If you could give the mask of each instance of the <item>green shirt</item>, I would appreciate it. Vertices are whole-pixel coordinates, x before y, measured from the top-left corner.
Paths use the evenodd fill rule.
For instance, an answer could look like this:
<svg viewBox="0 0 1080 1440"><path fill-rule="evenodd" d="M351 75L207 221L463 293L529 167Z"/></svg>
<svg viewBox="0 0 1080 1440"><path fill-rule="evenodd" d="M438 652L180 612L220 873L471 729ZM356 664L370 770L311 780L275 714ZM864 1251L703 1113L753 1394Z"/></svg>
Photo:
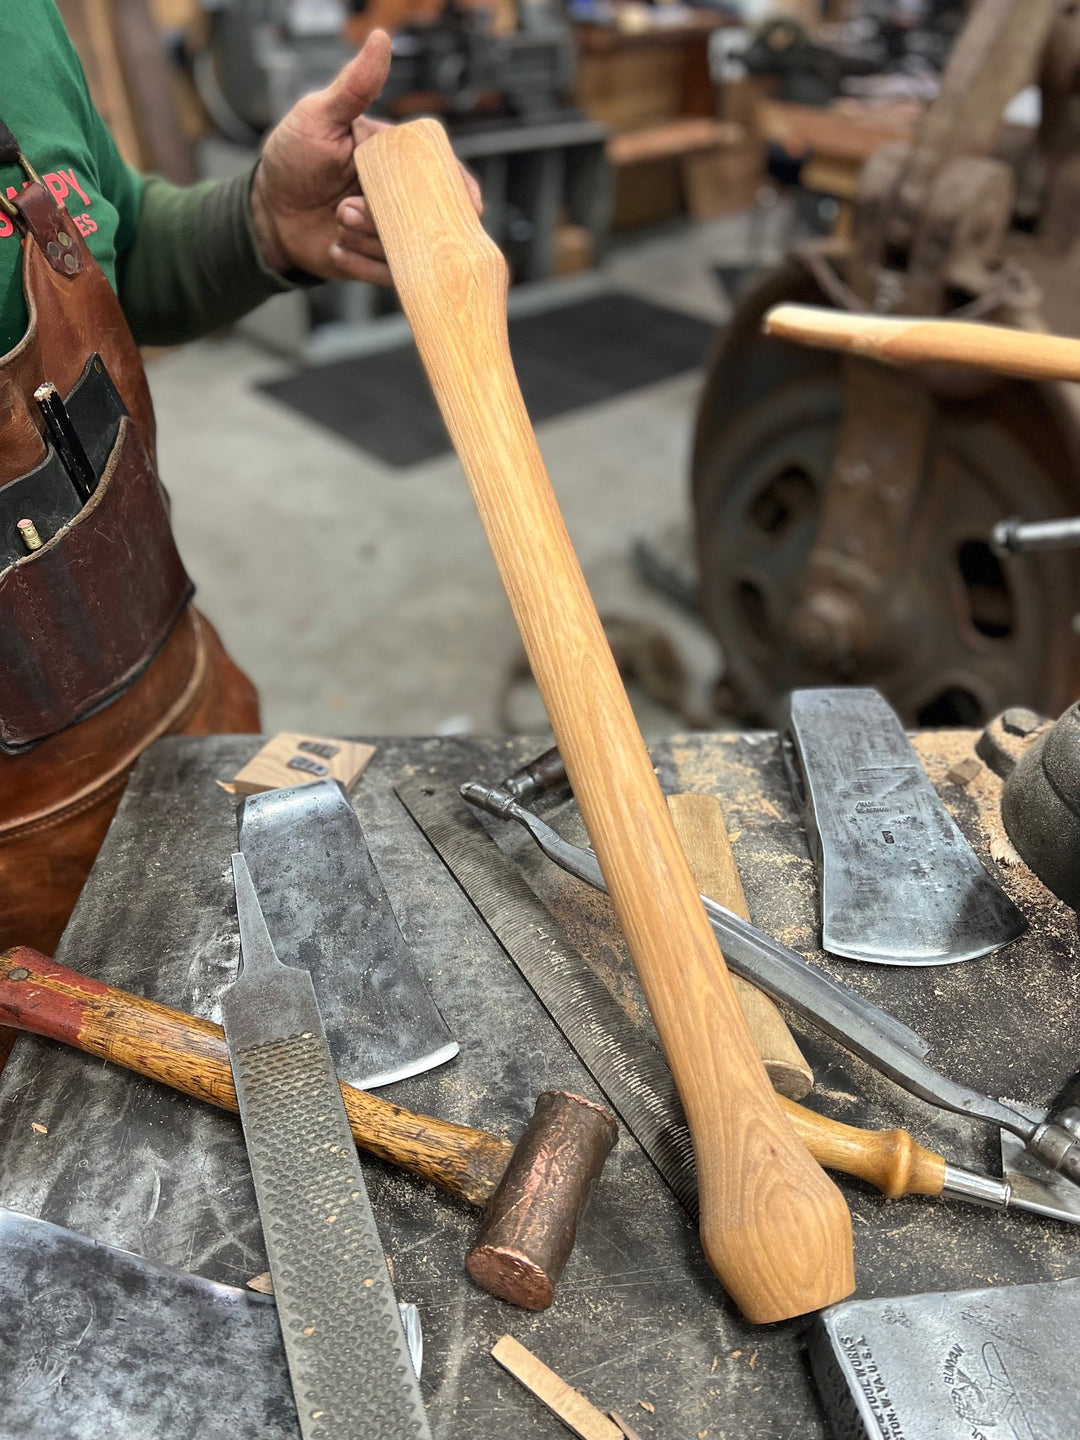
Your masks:
<svg viewBox="0 0 1080 1440"><path fill-rule="evenodd" d="M13 132L29 162L70 213L96 260L116 289L137 341L150 344L179 343L230 323L269 296L291 286L263 265L253 234L248 200L252 172L230 181L178 187L156 177L143 178L125 164L91 100L82 67L53 0L0 0L0 116ZM9 219L0 211L0 355L6 354L22 337L28 320L21 278L21 243ZM0 185L8 195L26 182L18 167L0 167Z"/></svg>

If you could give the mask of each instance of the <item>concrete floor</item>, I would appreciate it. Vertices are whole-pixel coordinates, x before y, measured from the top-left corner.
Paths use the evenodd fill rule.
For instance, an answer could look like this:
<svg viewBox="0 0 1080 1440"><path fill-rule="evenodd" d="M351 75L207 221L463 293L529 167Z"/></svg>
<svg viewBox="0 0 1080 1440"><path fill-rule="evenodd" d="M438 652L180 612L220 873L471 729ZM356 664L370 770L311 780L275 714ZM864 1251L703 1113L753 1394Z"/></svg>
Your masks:
<svg viewBox="0 0 1080 1440"><path fill-rule="evenodd" d="M288 365L236 334L160 356L149 369L158 417L162 473L172 494L175 531L203 607L261 691L265 728L349 735L495 732L505 728L498 700L520 643L457 459L449 455L405 471L391 469L256 391L255 382L284 373ZM685 658L700 696L722 663L715 644L699 626L636 579L629 556L634 540L688 524L688 456L700 375L687 375L539 425L537 435L571 534L600 611L660 622ZM705 225L682 227L615 250L604 267L614 285L721 322L728 309L710 268L745 256L748 230L744 216ZM547 727L529 681L514 691L509 708L513 729L536 732ZM684 723L672 711L634 694L645 733L662 733Z"/></svg>

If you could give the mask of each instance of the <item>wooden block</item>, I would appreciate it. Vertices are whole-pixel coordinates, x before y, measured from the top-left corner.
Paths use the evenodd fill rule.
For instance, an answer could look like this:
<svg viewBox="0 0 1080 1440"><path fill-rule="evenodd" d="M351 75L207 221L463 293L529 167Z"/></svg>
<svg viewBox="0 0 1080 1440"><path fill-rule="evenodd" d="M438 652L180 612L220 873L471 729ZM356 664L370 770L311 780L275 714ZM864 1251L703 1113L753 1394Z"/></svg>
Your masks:
<svg viewBox="0 0 1080 1440"><path fill-rule="evenodd" d="M221 788L233 796L247 796L279 788L291 787L329 778L337 780L351 790L375 754L375 746L294 732L277 732L230 781L217 781Z"/></svg>
<svg viewBox="0 0 1080 1440"><path fill-rule="evenodd" d="M713 794L685 793L668 796L667 801L681 844L700 892L726 906L745 920L751 919L719 799ZM731 976L742 1012L773 1086L779 1093L796 1100L804 1097L813 1087L814 1075L773 1001L744 979Z"/></svg>
<svg viewBox="0 0 1080 1440"><path fill-rule="evenodd" d="M593 234L585 227L564 222L557 227L555 238L555 250L554 271L555 275L564 275L586 271L592 267L595 257L595 247Z"/></svg>
<svg viewBox="0 0 1080 1440"><path fill-rule="evenodd" d="M606 157L611 165L619 167L678 157L699 151L711 152L744 145L747 137L743 126L704 117L685 117L634 131L611 136L606 145Z"/></svg>
<svg viewBox="0 0 1080 1440"><path fill-rule="evenodd" d="M526 1348L509 1335L504 1335L491 1350L492 1357L540 1400L581 1440L624 1440L624 1432L586 1399L581 1393L570 1386Z"/></svg>

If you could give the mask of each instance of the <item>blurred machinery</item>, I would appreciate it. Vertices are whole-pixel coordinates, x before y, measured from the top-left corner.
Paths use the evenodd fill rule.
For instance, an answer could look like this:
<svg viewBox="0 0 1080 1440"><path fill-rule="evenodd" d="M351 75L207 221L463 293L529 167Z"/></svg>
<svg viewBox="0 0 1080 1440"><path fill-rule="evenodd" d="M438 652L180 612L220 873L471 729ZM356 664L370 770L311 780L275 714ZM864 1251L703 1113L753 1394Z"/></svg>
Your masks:
<svg viewBox="0 0 1080 1440"><path fill-rule="evenodd" d="M763 311L784 300L884 313L934 314L1080 333L1066 302L1079 277L1073 252L1080 214L1080 7L1057 0L980 0L950 58L941 90L912 146L883 146L862 171L852 240L826 240L799 248L743 298L713 360L697 419L693 489L703 614L727 654L725 705L754 720L775 720L778 697L795 686L848 682L876 685L911 724L977 724L1017 702L1054 715L1080 688L1080 569L1068 552L998 556L990 543L995 524L1008 515L1043 520L1080 510L1080 424L1072 387L942 371L900 372L864 360L786 346L759 333ZM1022 168L992 154L1007 102L1035 78L1042 86L1043 124ZM1018 207L1031 234L1008 234Z"/></svg>

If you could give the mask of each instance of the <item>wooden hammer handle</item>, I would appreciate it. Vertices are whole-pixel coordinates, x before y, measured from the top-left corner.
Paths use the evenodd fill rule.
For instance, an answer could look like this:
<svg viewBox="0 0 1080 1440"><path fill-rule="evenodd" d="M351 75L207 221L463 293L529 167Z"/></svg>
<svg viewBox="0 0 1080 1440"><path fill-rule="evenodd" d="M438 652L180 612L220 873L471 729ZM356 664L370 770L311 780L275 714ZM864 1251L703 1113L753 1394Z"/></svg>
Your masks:
<svg viewBox="0 0 1080 1440"><path fill-rule="evenodd" d="M223 1031L216 1025L113 988L72 971L23 946L0 954L0 1023L63 1042L236 1114L237 1104ZM515 1147L485 1132L417 1115L342 1083L341 1088L353 1135L360 1147L482 1207L494 1193ZM869 1181L890 1196L912 1193L939 1194L944 1182L944 1159L920 1149L905 1131L873 1132L846 1126L787 1101L781 1101L799 1134L821 1163Z"/></svg>
<svg viewBox="0 0 1080 1440"><path fill-rule="evenodd" d="M1054 335L967 322L930 319L912 319L848 313L827 308L785 304L774 308L765 315L764 328L769 335L815 347L849 352L886 363L905 365L929 363L957 364L1034 379L1080 381L1080 341Z"/></svg>
<svg viewBox="0 0 1080 1440"><path fill-rule="evenodd" d="M748 1319L774 1321L821 1307L851 1292L854 1284L850 1217L841 1196L800 1143L782 1113L749 1036L552 491L514 374L506 330L507 265L480 225L444 132L435 121L424 120L379 132L354 152L359 176L440 409L467 475L561 753L683 1102L699 1170L702 1245L710 1263Z"/></svg>
<svg viewBox="0 0 1080 1440"><path fill-rule="evenodd" d="M237 1114L238 1106L224 1033L219 1026L125 992L72 971L29 948L21 947L0 953L0 1024L58 1040L165 1084L196 1098ZM487 1203L515 1148L508 1142L484 1132L410 1112L344 1083L341 1090L353 1137L364 1150L430 1181L478 1206Z"/></svg>
<svg viewBox="0 0 1080 1440"><path fill-rule="evenodd" d="M714 899L746 920L751 919L719 798L707 793L683 793L669 796L667 804L683 849L700 893ZM775 1091L797 1101L813 1088L813 1073L773 1000L739 976L731 975L736 995L754 1042Z"/></svg>

